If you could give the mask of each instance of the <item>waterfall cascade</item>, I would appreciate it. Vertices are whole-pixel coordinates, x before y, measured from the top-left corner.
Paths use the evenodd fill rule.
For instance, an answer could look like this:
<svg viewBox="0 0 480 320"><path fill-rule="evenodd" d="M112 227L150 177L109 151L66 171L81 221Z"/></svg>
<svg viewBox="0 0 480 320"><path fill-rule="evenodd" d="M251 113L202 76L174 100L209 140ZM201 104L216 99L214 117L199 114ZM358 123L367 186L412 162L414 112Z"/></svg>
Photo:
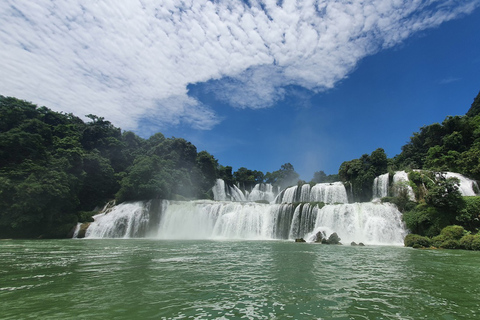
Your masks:
<svg viewBox="0 0 480 320"><path fill-rule="evenodd" d="M328 230L327 236L336 231L344 243L354 241L369 244L386 244L401 245L406 232L401 221L401 213L391 204L367 203L328 205L320 209L317 205L306 203L297 205L291 204L267 204L248 202L214 201L207 200L185 201L175 201L163 200L161 205L152 210L151 201L119 204L109 213L97 215L86 232L86 238L135 238L146 237L162 239L242 239L257 240L310 238L319 230Z"/></svg>
<svg viewBox="0 0 480 320"><path fill-rule="evenodd" d="M385 173L385 174L379 176L374 179L373 188L373 200L377 200L388 196L389 180L389 173Z"/></svg>
<svg viewBox="0 0 480 320"><path fill-rule="evenodd" d="M411 201L415 201L415 196L414 192L412 188L408 183L409 180L407 172L403 171L396 171L393 177L393 184L394 186L393 191L393 195L398 197L399 193L399 186L405 186L407 189L408 194L409 198Z"/></svg>
<svg viewBox="0 0 480 320"><path fill-rule="evenodd" d="M467 178L460 174L451 172L446 172L445 177L449 178L453 177L459 179L460 183L459 186L459 190L463 197L464 196L476 196L479 189L477 182L468 178Z"/></svg>
<svg viewBox="0 0 480 320"><path fill-rule="evenodd" d="M137 238L146 237L164 239L289 239L304 238L312 242L317 232L321 232L326 236L336 232L345 244L352 241L373 244L402 245L406 232L400 213L394 205L388 203L382 204L377 201L366 203L349 203L344 184L340 182L297 186L290 187L277 194L270 184L258 184L249 192L243 192L235 186L227 186L223 180L218 180L212 189L216 201L208 200L182 201L159 200L125 203L110 208L103 213L97 215L86 231L85 238ZM393 175L393 184L389 187L389 174L377 177L373 186L374 199L388 196L389 188L394 196L397 189L394 186L401 184L407 186L411 199L414 200L413 190L408 185L408 174L401 170ZM460 192L465 196L476 195L477 183L456 173L446 173L446 177L457 177L460 181ZM318 205L319 201L325 203L323 207Z"/></svg>
<svg viewBox="0 0 480 320"><path fill-rule="evenodd" d="M221 201L237 201L241 202L248 201L263 201L272 202L275 198L276 194L272 185L263 183L255 185L251 192L246 191L244 192L234 185L232 186L227 185L222 179L217 179L216 183L212 189L214 196L214 200Z"/></svg>
<svg viewBox="0 0 480 320"><path fill-rule="evenodd" d="M459 190L462 196L476 196L480 190L476 181L468 178L458 173L449 172L445 172L445 177L449 178L453 177L459 179ZM413 189L408 183L409 180L407 172L403 171L396 171L393 177L393 182L390 187L392 196L398 196L400 188L403 187L407 188L408 195L411 201L415 201L415 195ZM389 195L389 174L387 173L375 178L373 185L373 202Z"/></svg>
<svg viewBox="0 0 480 320"><path fill-rule="evenodd" d="M382 174L374 179L372 194L373 194L372 201L377 202L382 198L389 196L389 189L392 196L398 196L401 187L407 188L408 195L411 201L415 201L415 196L412 187L408 183L408 174L404 171L398 171L394 173L392 185L390 187L390 177L389 173Z"/></svg>
<svg viewBox="0 0 480 320"><path fill-rule="evenodd" d="M338 203L348 203L347 193L344 184L341 182L336 182L332 183L321 183L317 184L312 187L308 184L305 184L300 187L294 186L286 189L278 195L275 201L277 203L311 202L321 202L329 204Z"/></svg>
<svg viewBox="0 0 480 320"><path fill-rule="evenodd" d="M124 203L116 206L108 212L97 215L86 232L86 238L138 238L145 237L163 239L280 239L310 238L316 230L322 230L327 236L335 231L345 243L352 241L374 244L389 244L402 245L405 231L400 219L401 214L393 205L364 203L348 204L345 188L342 183L323 183L311 187L307 184L300 187L295 186L284 190L277 198L275 204L272 187L268 185L258 185L249 194L244 194L237 188L228 188L220 179L213 188L217 201L206 200L184 201L156 200L142 202ZM315 202L332 203L321 208ZM270 203L256 203L258 199L270 201Z"/></svg>

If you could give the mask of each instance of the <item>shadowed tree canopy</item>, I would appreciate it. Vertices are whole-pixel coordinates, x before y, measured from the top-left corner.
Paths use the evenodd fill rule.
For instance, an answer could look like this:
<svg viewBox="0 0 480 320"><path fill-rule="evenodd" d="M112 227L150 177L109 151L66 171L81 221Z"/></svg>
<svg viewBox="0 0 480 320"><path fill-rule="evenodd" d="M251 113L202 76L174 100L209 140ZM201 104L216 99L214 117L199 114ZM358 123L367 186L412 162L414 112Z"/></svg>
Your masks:
<svg viewBox="0 0 480 320"><path fill-rule="evenodd" d="M197 153L196 147L185 139L165 138L160 132L145 140L130 132L123 132L106 119L91 114L86 116L90 121L86 123L76 116L57 112L14 98L0 96L0 233L2 237L65 237L78 221L85 218L84 212L101 207L108 201L114 199L118 201L145 200L156 198L206 198L218 175L218 161L206 151Z"/></svg>

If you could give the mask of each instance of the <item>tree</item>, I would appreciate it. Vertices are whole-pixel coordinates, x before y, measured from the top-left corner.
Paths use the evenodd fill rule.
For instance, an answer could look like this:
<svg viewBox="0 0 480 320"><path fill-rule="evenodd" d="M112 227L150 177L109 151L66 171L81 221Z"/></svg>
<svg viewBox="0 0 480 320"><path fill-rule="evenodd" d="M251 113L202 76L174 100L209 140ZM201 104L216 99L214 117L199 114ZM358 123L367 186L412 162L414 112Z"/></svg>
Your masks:
<svg viewBox="0 0 480 320"><path fill-rule="evenodd" d="M299 179L299 174L295 172L293 165L289 163L286 163L281 166L280 170L275 171L271 173L269 171L265 176L266 182L279 187L283 189L289 186L295 185Z"/></svg>
<svg viewBox="0 0 480 320"><path fill-rule="evenodd" d="M372 197L372 187L374 179L378 176L387 172L388 161L385 152L382 148L378 148L369 155L367 154L362 155L359 159L343 162L339 169L339 176L342 181L351 183L353 191L354 201L369 201Z"/></svg>
<svg viewBox="0 0 480 320"><path fill-rule="evenodd" d="M480 91L474 100L470 108L466 114L467 116L472 117L476 116L480 114Z"/></svg>
<svg viewBox="0 0 480 320"><path fill-rule="evenodd" d="M198 181L199 189L200 187L199 193L202 194L206 193L214 185L218 175L217 171L218 165L218 161L210 154L206 151L202 151L197 154L196 161L196 166L199 170L201 175L200 177L200 181Z"/></svg>
<svg viewBox="0 0 480 320"><path fill-rule="evenodd" d="M155 155L151 156L139 156L128 170L126 176L120 181L120 190L115 194L119 202L137 200L160 199L168 199L171 194L171 186L173 182L171 174L171 164Z"/></svg>
<svg viewBox="0 0 480 320"><path fill-rule="evenodd" d="M251 190L255 185L259 183L263 183L264 177L264 176L263 172L255 170L250 170L244 167L240 167L233 175L235 181L241 188Z"/></svg>
<svg viewBox="0 0 480 320"><path fill-rule="evenodd" d="M325 172L323 171L318 171L316 172L315 172L313 177L312 182L317 183L321 183L326 182L327 178L327 176Z"/></svg>

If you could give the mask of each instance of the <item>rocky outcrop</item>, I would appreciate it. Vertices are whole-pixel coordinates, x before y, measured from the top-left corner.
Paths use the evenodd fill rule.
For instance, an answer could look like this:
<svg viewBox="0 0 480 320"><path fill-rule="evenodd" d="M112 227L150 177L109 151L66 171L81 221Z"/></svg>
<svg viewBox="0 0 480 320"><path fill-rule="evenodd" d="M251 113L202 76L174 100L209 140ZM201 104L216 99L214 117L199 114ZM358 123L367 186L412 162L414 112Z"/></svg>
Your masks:
<svg viewBox="0 0 480 320"><path fill-rule="evenodd" d="M86 234L86 232L89 226L90 226L90 222L86 222L88 223L84 223L80 225L80 228L77 235L77 238L84 238Z"/></svg>

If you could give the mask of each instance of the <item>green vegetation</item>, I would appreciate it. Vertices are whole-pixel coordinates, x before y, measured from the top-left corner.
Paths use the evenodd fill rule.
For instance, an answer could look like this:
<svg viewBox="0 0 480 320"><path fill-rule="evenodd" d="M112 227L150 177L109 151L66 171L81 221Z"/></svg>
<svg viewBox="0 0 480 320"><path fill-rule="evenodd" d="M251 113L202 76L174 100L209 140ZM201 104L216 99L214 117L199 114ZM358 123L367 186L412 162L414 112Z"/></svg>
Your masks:
<svg viewBox="0 0 480 320"><path fill-rule="evenodd" d="M388 172L387 170L388 164L387 156L382 148L378 148L369 155L367 154L362 155L361 158L348 161L342 163L339 169L339 176L342 181L350 183L352 187L353 195L353 201L360 202L370 201L372 197L372 187L375 177Z"/></svg>
<svg viewBox="0 0 480 320"><path fill-rule="evenodd" d="M480 197L461 197L458 188L458 181L453 178L447 179L444 175L432 173L447 171L458 172L476 180L480 178L480 92L465 116L447 117L442 124L438 123L423 127L410 138L410 142L402 148L402 153L393 159L394 166L403 169L423 169L423 171L410 171L409 176L418 204L413 208L406 210L402 217L411 232L432 238L432 246L446 248L459 248L477 250L472 244L480 235L472 235L479 232L480 224ZM447 230L466 230L467 234L461 237L457 236L446 235ZM454 229L451 225L457 225Z"/></svg>
<svg viewBox="0 0 480 320"><path fill-rule="evenodd" d="M457 225L451 225L442 229L439 235L432 237L432 238L415 234L410 234L405 237L404 243L406 247L421 248L429 248L431 247L449 249L480 250L480 233L474 234L467 231L462 227Z"/></svg>
<svg viewBox="0 0 480 320"><path fill-rule="evenodd" d="M437 123L422 127L418 133L414 133L410 140L406 145L402 147L402 152L393 159L393 164L396 168L403 169L421 169L435 171L448 171L457 172L478 180L480 179L480 93L479 93L465 116L448 116L441 124Z"/></svg>
<svg viewBox="0 0 480 320"><path fill-rule="evenodd" d="M129 131L123 131L101 117L87 114L89 121L85 122L76 116L54 111L14 98L0 96L0 237L65 237L77 222L87 223L92 221L92 215L112 199L117 202L153 199L185 199L212 198L211 188L219 177L229 185L236 185L247 191L258 183L268 183L281 188L303 183L291 163L286 163L277 171L264 173L242 167L233 173L232 167L220 165L212 155L205 151L198 152L194 145L181 138L166 138L159 132L146 140ZM422 127L418 133L414 133L399 155L389 160L382 148L341 164L338 175L328 175L321 171L316 171L310 185L341 180L349 187L351 201L371 201L374 178L388 172L392 180L394 170L408 171L410 182L397 183L382 201L394 203L402 213L406 225L412 233L404 240L407 246L424 247L463 248L473 250L480 248L480 197L462 197L458 189L458 180L446 177L441 172L450 171L459 173L476 180L480 179L480 92L465 116L449 116L443 122ZM415 194L416 202L411 201L408 191L411 186Z"/></svg>
<svg viewBox="0 0 480 320"><path fill-rule="evenodd" d="M265 182L281 188L281 189L297 184L299 179L299 175L294 169L293 165L289 163L285 163L287 164L282 165L280 170L275 171L271 173L267 172L265 176Z"/></svg>
<svg viewBox="0 0 480 320"><path fill-rule="evenodd" d="M104 206L107 201L115 199L119 202L144 199L181 197L188 198L204 198L218 176L218 164L216 159L205 151L197 152L196 147L183 139L165 137L159 133L145 140L130 132L123 132L101 117L87 115L90 121L86 123L74 115L55 112L45 107L39 107L18 99L0 96L0 237L65 237L77 222L90 222L94 208Z"/></svg>
<svg viewBox="0 0 480 320"><path fill-rule="evenodd" d="M313 178L310 182L311 184L324 183L330 183L338 181L340 181L338 174L327 175L324 171L317 171L316 173L315 171Z"/></svg>
<svg viewBox="0 0 480 320"><path fill-rule="evenodd" d="M345 162L340 166L339 173L341 180L351 185L354 201L368 201L372 195L371 187L375 177L387 172L402 170L409 172L409 182L394 186L389 197L381 201L394 203L402 213L407 227L413 234L408 235L405 241L405 246L426 247L433 246L445 248L462 248L476 250L474 244L479 235L475 234L480 230L480 197L462 197L458 189L459 181L454 178L446 178L442 172L448 171L460 173L475 180L480 179L480 92L465 116L448 116L441 124L437 123L420 128L420 132L414 133L400 154L388 160L381 149L377 149L370 156L366 154L359 158ZM468 233L459 238L444 234L453 224ZM410 201L408 194L408 186L415 192L416 202Z"/></svg>
<svg viewBox="0 0 480 320"><path fill-rule="evenodd" d="M232 167L219 165L217 160L206 151L197 152L195 145L181 138L167 138L161 133L154 134L149 139L144 139L129 131L122 131L103 118L91 114L86 116L90 121L85 122L76 116L50 110L16 98L0 96L0 237L5 238L65 237L78 222L91 222L93 214L111 200L119 202L154 199L201 199L212 198L211 189L217 178L224 179L228 185L236 184L243 189L250 189L257 183L267 182L282 187L297 183L299 176L290 163L282 165L280 170L265 174L242 167L232 174Z"/></svg>

